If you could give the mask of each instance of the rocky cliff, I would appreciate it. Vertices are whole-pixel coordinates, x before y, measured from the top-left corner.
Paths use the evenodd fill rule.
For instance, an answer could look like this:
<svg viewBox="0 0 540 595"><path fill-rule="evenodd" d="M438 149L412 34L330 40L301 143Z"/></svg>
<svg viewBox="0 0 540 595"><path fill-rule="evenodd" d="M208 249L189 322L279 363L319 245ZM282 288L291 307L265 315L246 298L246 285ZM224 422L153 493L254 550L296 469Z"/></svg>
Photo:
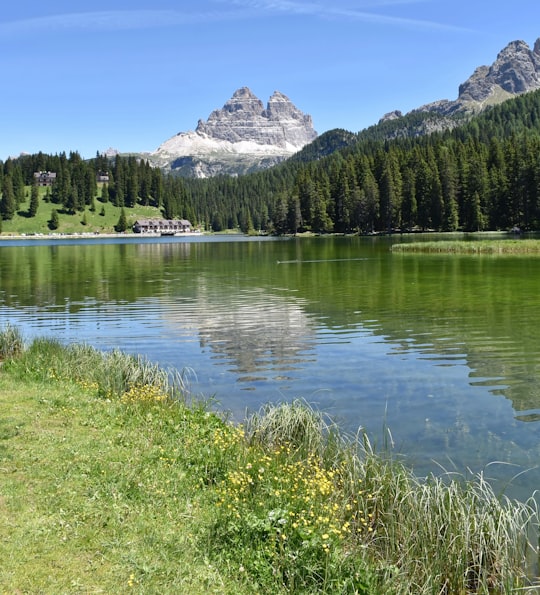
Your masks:
<svg viewBox="0 0 540 595"><path fill-rule="evenodd" d="M277 91L270 98L266 106L245 86L236 91L223 107L212 112L206 121L200 119L195 131L181 132L165 142L148 157L153 164L182 175L200 177L206 177L219 174L238 175L274 165L292 155L317 137L311 117L302 113L285 95Z"/></svg>
<svg viewBox="0 0 540 595"><path fill-rule="evenodd" d="M421 106L404 115L396 110L385 115L373 129L377 131L377 136L389 139L421 136L454 128L487 107L494 105L521 94L540 89L540 39L538 39L532 49L523 41L512 41L499 53L492 66L479 66L467 80L459 86L457 100L441 100Z"/></svg>
<svg viewBox="0 0 540 595"><path fill-rule="evenodd" d="M487 106L499 103L516 95L535 90L540 88L540 39L538 39L532 50L525 41L514 41L508 44L498 55L494 63L490 66L481 66L477 68L467 81L460 85L457 99L453 101L443 100L422 106L414 111L434 111L444 115L450 115L458 113L477 113Z"/></svg>

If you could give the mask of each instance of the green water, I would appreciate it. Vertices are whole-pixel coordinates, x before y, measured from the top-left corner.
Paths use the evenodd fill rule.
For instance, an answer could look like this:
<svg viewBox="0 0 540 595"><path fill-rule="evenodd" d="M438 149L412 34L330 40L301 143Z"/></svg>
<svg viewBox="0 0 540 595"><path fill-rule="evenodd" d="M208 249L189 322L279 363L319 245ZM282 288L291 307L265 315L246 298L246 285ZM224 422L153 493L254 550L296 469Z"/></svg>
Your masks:
<svg viewBox="0 0 540 595"><path fill-rule="evenodd" d="M540 342L537 323L540 319L540 258L391 254L389 238L325 238L276 240L159 238L153 241L138 239L106 242L97 240L3 242L0 246L0 320L20 326L27 337L45 335L143 354L165 366L188 370L193 393L216 397L219 406L240 417L264 403L301 397L334 416L348 433L364 427L378 444L384 444L405 457L419 474L440 470L484 472L501 486L512 479L508 492L524 498L540 485Z"/></svg>

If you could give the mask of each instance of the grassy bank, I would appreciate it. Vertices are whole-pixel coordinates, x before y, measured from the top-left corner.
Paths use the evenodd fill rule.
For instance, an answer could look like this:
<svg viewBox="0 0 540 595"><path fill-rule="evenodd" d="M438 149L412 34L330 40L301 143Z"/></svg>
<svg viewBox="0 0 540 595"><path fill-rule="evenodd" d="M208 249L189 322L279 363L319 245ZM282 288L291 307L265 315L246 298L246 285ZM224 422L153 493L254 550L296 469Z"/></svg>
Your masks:
<svg viewBox="0 0 540 595"><path fill-rule="evenodd" d="M188 401L182 377L120 352L102 353L81 345L65 347L53 341L37 340L26 346L17 331L8 327L0 335L0 525L0 593L237 593L419 594L514 593L526 584L527 531L537 521L531 506L496 498L482 478L472 482L417 481L401 464L373 452L366 439L346 441L329 421L301 403L268 407L241 426L229 423L199 402Z"/></svg>
<svg viewBox="0 0 540 595"><path fill-rule="evenodd" d="M496 240L491 240L459 241L461 240L447 241L416 242L395 244L391 247L392 251L398 253L433 253L456 254L476 254L499 255L540 254L540 240L526 239L528 240Z"/></svg>
<svg viewBox="0 0 540 595"><path fill-rule="evenodd" d="M35 234L48 235L52 233L59 234L77 234L114 233L115 227L119 220L122 209L109 202L103 204L99 199L95 199L93 208L87 207L83 212L69 213L64 211L61 205L45 201L47 188L39 188L40 194L39 205L35 216L28 217L29 198L14 215L12 219L1 221L1 237L24 234L28 235ZM131 228L136 219L163 216L162 211L154 207L138 205L133 208L123 207L128 223L128 232L131 232ZM58 212L58 229L51 230L49 225L53 209ZM28 196L31 188L27 187L26 191Z"/></svg>

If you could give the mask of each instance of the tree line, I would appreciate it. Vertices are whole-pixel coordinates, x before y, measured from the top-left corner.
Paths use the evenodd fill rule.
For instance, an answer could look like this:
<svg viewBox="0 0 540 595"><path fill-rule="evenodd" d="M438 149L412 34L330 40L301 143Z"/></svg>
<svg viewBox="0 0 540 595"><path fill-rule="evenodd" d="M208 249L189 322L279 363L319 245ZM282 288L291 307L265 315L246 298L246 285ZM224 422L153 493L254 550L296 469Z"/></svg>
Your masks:
<svg viewBox="0 0 540 595"><path fill-rule="evenodd" d="M12 219L16 212L21 212L23 203L27 203L27 209L22 211L29 217L35 217L40 203L37 172L53 172L55 176L54 182L45 189L43 200L57 206L58 210L70 214L96 209L96 200L102 204L110 203L117 207L153 206L161 210L165 218L187 218L195 216L188 205L182 180L171 176L164 176L161 170L150 165L148 161L134 156L117 156L113 158L98 154L94 159L84 160L77 151L56 155L38 154L26 155L0 163L0 186L1 190L0 215L3 220ZM105 179L105 182L98 183L98 179Z"/></svg>
<svg viewBox="0 0 540 595"><path fill-rule="evenodd" d="M161 210L165 218L186 218L194 224L216 231L239 228L245 232L260 230L279 234L309 231L320 233L365 233L405 230L468 231L506 229L515 226L525 229L540 229L540 92L532 92L500 104L473 118L459 118L450 129L426 135L417 135L418 126L427 120L436 120L436 116L414 114L369 128L356 135L340 130L324 134L294 158L270 169L240 177L220 176L203 180L187 179L164 173L144 159L133 156L117 156L113 158L98 154L94 159L85 160L77 153L55 155L35 154L7 160L0 164L1 219L11 219L31 193L26 215L33 216L40 205L33 172L51 171L56 173L56 179L43 198L69 213L96 208L95 200L120 207L154 206ZM108 182L97 184L98 174L107 172Z"/></svg>
<svg viewBox="0 0 540 595"><path fill-rule="evenodd" d="M206 180L185 180L189 198L201 220L217 228L251 225L277 233L292 233L303 231L346 233L403 230L469 231L507 229L514 226L526 229L540 229L540 92L533 92L500 104L473 118L456 117L447 130L419 136L417 131L426 121L436 126L438 119L434 114L414 114L367 129L353 138L343 131L332 131L323 135L294 158L269 170L237 178L218 177ZM332 153L328 148L329 141L341 147Z"/></svg>

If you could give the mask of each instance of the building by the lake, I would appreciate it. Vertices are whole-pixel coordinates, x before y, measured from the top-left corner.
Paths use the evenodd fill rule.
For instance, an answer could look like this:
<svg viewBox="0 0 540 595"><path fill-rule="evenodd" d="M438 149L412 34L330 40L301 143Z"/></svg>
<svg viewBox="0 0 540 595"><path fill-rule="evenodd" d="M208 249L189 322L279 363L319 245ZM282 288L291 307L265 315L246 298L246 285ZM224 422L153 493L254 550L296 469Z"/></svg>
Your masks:
<svg viewBox="0 0 540 595"><path fill-rule="evenodd" d="M37 171L39 172L34 172L34 176L35 182L38 186L51 186L56 180L57 175L55 172L45 171Z"/></svg>
<svg viewBox="0 0 540 595"><path fill-rule="evenodd" d="M185 219L172 219L174 220L155 218L149 218L147 219L140 219L135 222L133 226L133 231L136 233L148 233L166 235L173 235L177 233L189 233L193 231L191 223Z"/></svg>

